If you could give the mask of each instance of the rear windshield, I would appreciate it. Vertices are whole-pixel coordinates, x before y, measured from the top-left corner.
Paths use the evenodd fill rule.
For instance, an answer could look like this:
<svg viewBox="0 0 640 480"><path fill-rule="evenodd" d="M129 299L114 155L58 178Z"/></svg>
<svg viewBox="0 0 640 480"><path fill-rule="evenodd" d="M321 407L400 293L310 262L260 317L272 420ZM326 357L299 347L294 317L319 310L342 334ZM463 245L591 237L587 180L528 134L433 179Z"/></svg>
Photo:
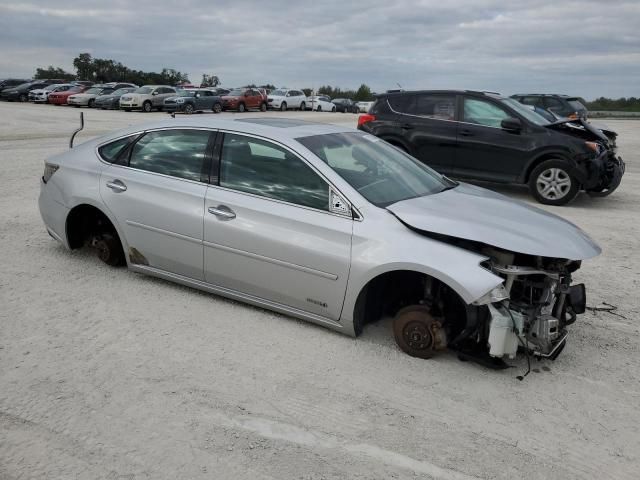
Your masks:
<svg viewBox="0 0 640 480"><path fill-rule="evenodd" d="M244 90L242 89L234 89L225 95L232 96L239 96L243 95Z"/></svg>
<svg viewBox="0 0 640 480"><path fill-rule="evenodd" d="M276 96L285 96L287 92L286 90L281 90L279 89L274 91L269 95Z"/></svg>
<svg viewBox="0 0 640 480"><path fill-rule="evenodd" d="M347 132L303 137L296 140L310 150L330 167L365 198L376 206L384 207L406 199L429 195L443 191L456 185L417 160L374 136L359 132Z"/></svg>

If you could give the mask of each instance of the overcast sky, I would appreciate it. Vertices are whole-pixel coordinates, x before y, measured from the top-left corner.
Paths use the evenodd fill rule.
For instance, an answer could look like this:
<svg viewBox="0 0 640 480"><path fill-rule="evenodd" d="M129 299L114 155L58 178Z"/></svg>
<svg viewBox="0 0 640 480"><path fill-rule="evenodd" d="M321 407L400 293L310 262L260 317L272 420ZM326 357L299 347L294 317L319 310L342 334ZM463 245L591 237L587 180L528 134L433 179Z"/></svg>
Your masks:
<svg viewBox="0 0 640 480"><path fill-rule="evenodd" d="M33 75L35 67L60 66L73 72L72 60L80 51L101 58L110 58L136 69L159 71L165 66L185 72L197 83L204 72L218 75L226 87L255 82L302 88L328 84L352 89L365 82L378 92L390 88L458 88L490 90L508 94L527 91L577 94L586 98L632 96L640 97L640 0L621 1L465 0L370 0L364 1L244 0L185 0L178 2L144 0L0 1L0 77Z"/></svg>

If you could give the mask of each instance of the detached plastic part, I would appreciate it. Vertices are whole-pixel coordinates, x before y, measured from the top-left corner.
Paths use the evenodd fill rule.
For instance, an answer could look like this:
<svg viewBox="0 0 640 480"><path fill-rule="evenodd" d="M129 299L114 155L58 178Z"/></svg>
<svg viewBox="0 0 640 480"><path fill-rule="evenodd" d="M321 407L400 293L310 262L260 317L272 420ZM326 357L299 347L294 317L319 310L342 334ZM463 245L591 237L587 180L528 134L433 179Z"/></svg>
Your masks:
<svg viewBox="0 0 640 480"><path fill-rule="evenodd" d="M518 348L518 336L515 330L522 331L523 325L523 319L520 315L513 313L510 315L506 307L500 304L488 304L491 317L489 336L488 340L490 356L500 358L506 355L510 359L515 358Z"/></svg>

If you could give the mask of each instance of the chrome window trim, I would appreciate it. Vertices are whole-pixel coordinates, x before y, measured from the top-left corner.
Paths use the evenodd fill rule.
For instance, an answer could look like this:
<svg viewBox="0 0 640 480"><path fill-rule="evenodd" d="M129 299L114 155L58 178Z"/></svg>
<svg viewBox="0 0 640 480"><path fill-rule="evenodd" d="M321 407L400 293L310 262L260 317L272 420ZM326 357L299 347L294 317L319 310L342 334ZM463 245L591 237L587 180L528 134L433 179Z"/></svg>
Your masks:
<svg viewBox="0 0 640 480"><path fill-rule="evenodd" d="M456 123L461 124L477 126L482 127L495 129L500 130L504 130L500 127L497 127L475 123L458 120L449 120L411 114L401 112L394 110L389 102L387 96L386 100L389 108L393 113L400 115L423 119L427 119L436 121Z"/></svg>
<svg viewBox="0 0 640 480"><path fill-rule="evenodd" d="M364 217L360 211L348 197L331 181L302 155L290 147L272 139L256 134L240 132L233 130L204 127L170 126L168 127L161 127L142 130L122 135L108 140L97 145L94 150L96 155L100 162L108 166L112 166L131 170L144 173L205 186L213 187L244 194L284 204L306 209L356 221L363 221ZM327 184L329 188L332 188L346 200L356 215L340 215L330 212L328 208L326 211L263 196L228 188L213 184L200 181L196 181L154 172L148 171L108 162L102 158L98 150L103 146L124 138L136 136L156 131L173 130L184 130L186 129L235 134L247 136L273 143L293 153L296 157L300 159L322 178ZM213 161L217 161L214 157Z"/></svg>

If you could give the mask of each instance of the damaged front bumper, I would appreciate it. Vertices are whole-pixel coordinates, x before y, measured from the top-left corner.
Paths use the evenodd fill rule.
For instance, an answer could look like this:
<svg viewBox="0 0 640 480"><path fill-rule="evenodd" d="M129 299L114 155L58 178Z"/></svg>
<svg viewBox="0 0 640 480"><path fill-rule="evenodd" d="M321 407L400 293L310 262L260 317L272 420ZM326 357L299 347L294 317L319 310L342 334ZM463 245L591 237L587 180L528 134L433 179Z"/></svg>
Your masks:
<svg viewBox="0 0 640 480"><path fill-rule="evenodd" d="M487 338L488 354L494 358L514 358L520 348L537 357L555 359L564 348L568 334L567 326L575 322L577 314L584 313L587 304L584 284L571 285L571 276L569 271L553 270L529 267L493 265L493 270L506 277L504 289L509 293L510 298L488 304L489 316Z"/></svg>
<svg viewBox="0 0 640 480"><path fill-rule="evenodd" d="M624 162L620 156L616 156L614 152L606 152L602 154L601 163L600 181L595 187L586 189L587 194L593 197L601 197L608 196L616 190L620 184L623 176L625 172L626 166Z"/></svg>

